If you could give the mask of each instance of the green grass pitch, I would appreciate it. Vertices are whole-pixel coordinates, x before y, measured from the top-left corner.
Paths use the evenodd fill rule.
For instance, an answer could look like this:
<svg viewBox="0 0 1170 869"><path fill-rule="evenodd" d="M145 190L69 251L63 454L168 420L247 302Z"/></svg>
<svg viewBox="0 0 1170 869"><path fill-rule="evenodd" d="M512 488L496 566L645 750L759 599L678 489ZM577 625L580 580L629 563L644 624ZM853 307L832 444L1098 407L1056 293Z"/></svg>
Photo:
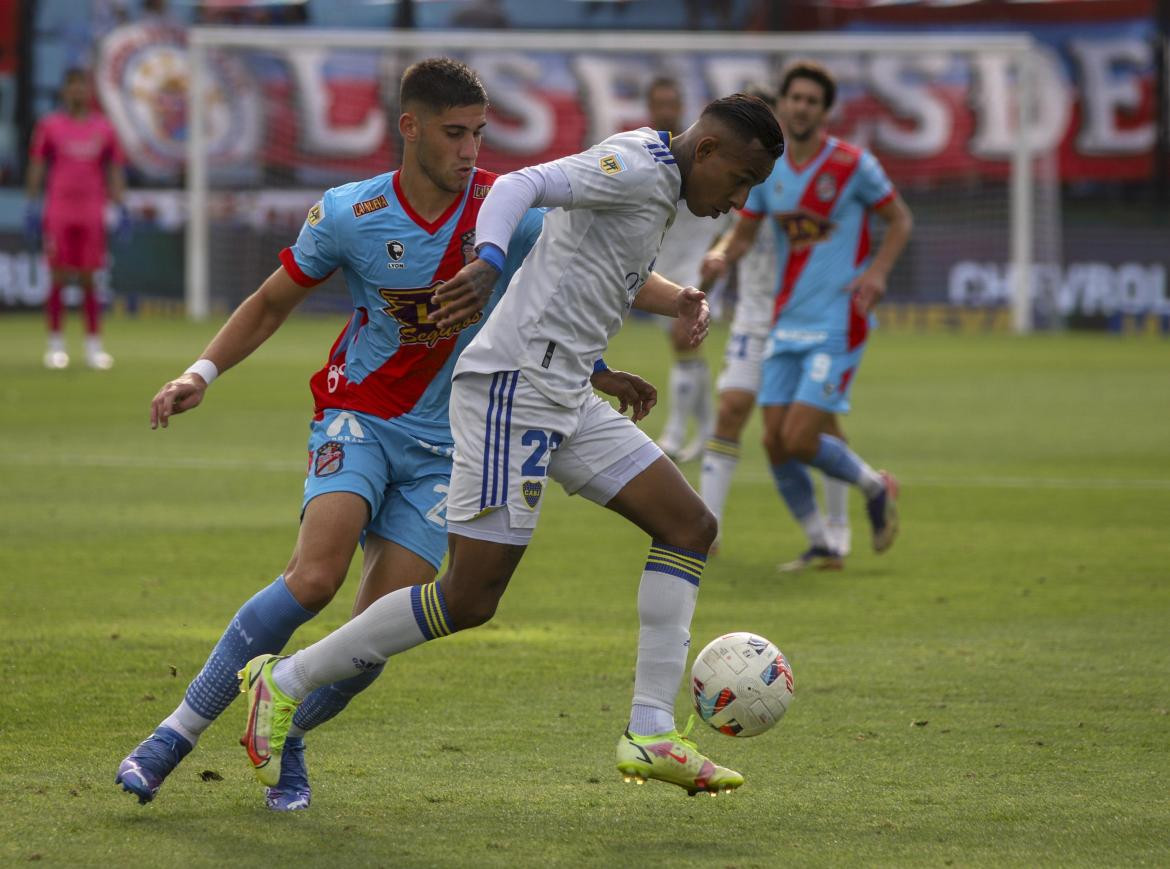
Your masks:
<svg viewBox="0 0 1170 869"><path fill-rule="evenodd" d="M146 808L112 785L119 759L172 709L237 606L281 571L295 540L309 408L307 381L340 326L334 319L296 318L254 357L214 385L204 406L161 432L148 429L148 399L193 359L216 327L163 320L112 320L107 339L118 365L108 373L42 370L43 328L33 316L0 318L0 864L197 866L961 866L1170 865L1170 341L1141 337L876 334L845 427L859 452L902 478L902 537L886 556L868 553L861 502L853 502L856 553L840 575L778 576L773 567L802 546L771 485L753 421L728 509L723 552L707 570L692 631L696 650L722 631L754 630L779 643L795 669L796 700L777 729L750 741L700 731L700 747L747 775L745 788L729 796L691 798L668 785L624 786L612 755L629 707L636 633L635 590L648 542L614 515L560 493L550 496L539 531L492 624L396 657L376 686L308 740L315 801L308 812L282 817L267 812L238 745L243 707L234 705ZM641 372L665 388L666 340L653 326L631 323L607 355L611 365ZM293 638L295 648L317 639L346 619L357 570L334 604ZM717 328L706 348L716 362L726 332Z"/></svg>

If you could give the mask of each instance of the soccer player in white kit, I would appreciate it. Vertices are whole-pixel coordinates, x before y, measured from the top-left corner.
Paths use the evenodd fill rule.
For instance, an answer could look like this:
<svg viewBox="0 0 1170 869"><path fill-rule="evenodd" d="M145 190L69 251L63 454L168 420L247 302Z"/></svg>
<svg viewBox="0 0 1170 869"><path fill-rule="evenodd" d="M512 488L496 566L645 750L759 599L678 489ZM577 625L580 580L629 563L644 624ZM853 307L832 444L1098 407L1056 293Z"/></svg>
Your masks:
<svg viewBox="0 0 1170 869"><path fill-rule="evenodd" d="M694 344L705 336L709 315L702 292L671 283L653 271L654 261L681 199L693 214L715 216L744 206L749 190L767 177L784 146L781 130L766 102L739 93L710 103L695 124L677 138L646 128L615 135L587 151L499 178L486 198L476 224L478 258L437 291L439 329L460 320L496 282L512 229L530 206L550 207L543 233L494 313L457 362L450 410L456 453L448 500L449 568L437 582L393 592L323 640L285 659L262 654L239 674L250 702L244 744L261 781L269 764L278 767L289 720L298 703L317 686L376 667L398 651L489 621L531 538L549 479L630 519L653 538L638 590L639 637L630 725L617 744L618 768L627 781L664 780L694 793L727 791L743 784L741 774L713 763L674 725L673 706L687 658L690 624L708 549L717 532L714 518L674 464L632 422L595 395L588 384L596 363L632 306L688 321Z"/></svg>

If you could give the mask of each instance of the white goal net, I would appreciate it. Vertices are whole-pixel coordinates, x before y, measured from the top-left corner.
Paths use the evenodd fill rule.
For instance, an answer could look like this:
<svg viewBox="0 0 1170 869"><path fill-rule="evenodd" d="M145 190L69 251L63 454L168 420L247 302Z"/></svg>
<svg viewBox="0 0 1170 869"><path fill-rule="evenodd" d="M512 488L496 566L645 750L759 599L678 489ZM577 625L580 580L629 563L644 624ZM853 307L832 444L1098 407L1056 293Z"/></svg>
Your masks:
<svg viewBox="0 0 1170 869"><path fill-rule="evenodd" d="M654 76L668 75L680 81L690 119L706 102L757 82L774 87L786 61L810 56L828 65L840 81L831 132L874 151L915 214L915 233L890 282L889 302L895 310L976 311L1023 331L1054 323L1042 276L1060 261L1060 193L1055 152L1029 148L1029 120L1038 110L1030 37L1015 34L931 35L456 32L354 32L305 29L193 28L190 35L191 91L188 149L187 307L193 318L234 306L276 267L278 251L293 241L307 210L327 187L385 172L399 164L397 81L408 63L437 53L461 58L478 70L492 102L479 165L501 172L576 152L615 132L646 123L643 90ZM346 307L345 288L336 276L313 303Z"/></svg>

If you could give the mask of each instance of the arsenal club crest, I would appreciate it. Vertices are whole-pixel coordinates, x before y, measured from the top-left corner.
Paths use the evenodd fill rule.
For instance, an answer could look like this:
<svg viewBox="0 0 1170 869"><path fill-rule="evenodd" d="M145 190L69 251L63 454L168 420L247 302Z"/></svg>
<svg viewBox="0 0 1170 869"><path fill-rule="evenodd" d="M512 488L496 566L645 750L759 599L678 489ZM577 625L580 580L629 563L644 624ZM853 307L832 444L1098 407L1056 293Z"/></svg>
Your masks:
<svg viewBox="0 0 1170 869"><path fill-rule="evenodd" d="M536 480L534 481L524 481L522 484L522 495L526 503L530 509L534 509L539 501L542 494L543 488L542 481Z"/></svg>
<svg viewBox="0 0 1170 869"><path fill-rule="evenodd" d="M329 441L317 448L314 459L314 476L323 477L335 474L342 469L344 460L344 447L341 443L334 441Z"/></svg>

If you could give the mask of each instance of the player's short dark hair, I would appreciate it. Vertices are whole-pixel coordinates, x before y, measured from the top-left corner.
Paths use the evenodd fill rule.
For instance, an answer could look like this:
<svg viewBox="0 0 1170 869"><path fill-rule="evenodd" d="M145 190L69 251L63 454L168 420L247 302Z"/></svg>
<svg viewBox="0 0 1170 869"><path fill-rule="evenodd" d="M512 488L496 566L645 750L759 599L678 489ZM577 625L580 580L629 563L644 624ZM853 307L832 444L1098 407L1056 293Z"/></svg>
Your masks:
<svg viewBox="0 0 1170 869"><path fill-rule="evenodd" d="M73 66L66 69L62 79L62 84L68 84L76 80L84 81L88 80L88 76L85 70L80 67Z"/></svg>
<svg viewBox="0 0 1170 869"><path fill-rule="evenodd" d="M661 75L653 78L647 86L645 91L647 98L655 91L661 89L669 89L681 96L681 87L677 79L669 76Z"/></svg>
<svg viewBox="0 0 1170 869"><path fill-rule="evenodd" d="M732 129L747 143L758 140L761 145L774 159L780 157L784 150L784 136L771 108L763 99L743 93L737 93L730 96L712 101L703 110L702 117L714 117Z"/></svg>
<svg viewBox="0 0 1170 869"><path fill-rule="evenodd" d="M792 82L801 78L812 81L821 86L823 93L825 110L830 109L834 103L837 89L835 78L824 65L810 59L800 59L786 66L782 73L779 91L780 96L786 95Z"/></svg>
<svg viewBox="0 0 1170 869"><path fill-rule="evenodd" d="M410 66L403 74L400 87L400 104L404 109L409 105L419 105L436 112L457 107L488 104L487 93L477 73L464 63L447 57L436 57L420 61Z"/></svg>

